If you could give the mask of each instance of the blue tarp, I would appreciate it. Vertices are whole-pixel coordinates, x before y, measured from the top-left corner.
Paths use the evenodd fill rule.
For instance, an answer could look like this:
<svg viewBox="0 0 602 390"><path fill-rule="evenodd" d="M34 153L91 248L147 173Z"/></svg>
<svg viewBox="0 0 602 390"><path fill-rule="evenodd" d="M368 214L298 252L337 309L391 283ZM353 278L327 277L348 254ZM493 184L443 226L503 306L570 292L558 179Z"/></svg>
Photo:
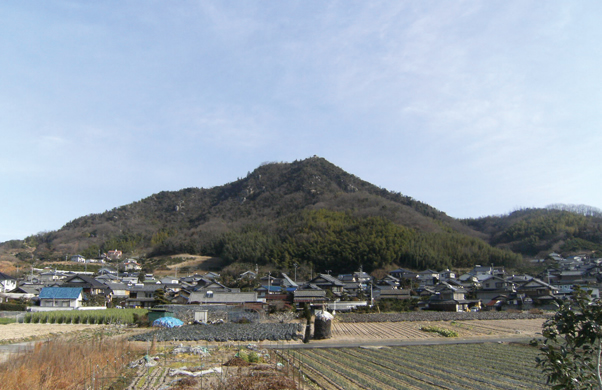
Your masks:
<svg viewBox="0 0 602 390"><path fill-rule="evenodd" d="M164 327L168 328L179 327L183 325L184 325L183 321L173 317L161 317L154 321L153 322L152 326L155 327Z"/></svg>

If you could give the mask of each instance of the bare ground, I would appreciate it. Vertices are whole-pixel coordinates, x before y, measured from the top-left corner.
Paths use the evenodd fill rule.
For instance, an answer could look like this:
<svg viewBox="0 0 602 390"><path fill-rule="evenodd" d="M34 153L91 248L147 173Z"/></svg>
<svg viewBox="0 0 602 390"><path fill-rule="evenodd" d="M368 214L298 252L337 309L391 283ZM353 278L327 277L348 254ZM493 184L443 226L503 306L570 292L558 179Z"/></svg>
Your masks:
<svg viewBox="0 0 602 390"><path fill-rule="evenodd" d="M33 338L43 338L46 336L62 334L89 329L97 329L103 326L101 325L73 324L38 324L14 323L12 324L0 325L0 342L17 341Z"/></svg>
<svg viewBox="0 0 602 390"><path fill-rule="evenodd" d="M429 326L433 325L456 331L460 338L494 338L502 336L515 336L534 337L541 332L544 319L529 319L525 320L488 320L454 321L430 321L396 322L360 323L351 323L333 322L332 327L333 338L329 341L350 341L401 340L442 338L439 334L419 330L423 326Z"/></svg>

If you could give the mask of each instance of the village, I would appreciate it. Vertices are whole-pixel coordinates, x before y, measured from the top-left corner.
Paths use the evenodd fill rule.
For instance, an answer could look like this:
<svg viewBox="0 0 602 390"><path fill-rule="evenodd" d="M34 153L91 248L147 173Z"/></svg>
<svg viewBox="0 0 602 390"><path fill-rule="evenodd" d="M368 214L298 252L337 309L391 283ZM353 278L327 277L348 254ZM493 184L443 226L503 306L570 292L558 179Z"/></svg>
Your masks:
<svg viewBox="0 0 602 390"><path fill-rule="evenodd" d="M223 284L219 272L196 273L183 276L157 276L143 272L140 262L132 258L122 259L122 252L112 250L102 259L89 260L77 255L70 258L73 263L102 263L97 272L62 271L54 268L33 268L19 279L0 272L0 298L1 302L27 304L27 311L121 308L150 308L160 305L225 305L248 309L274 312L301 310L305 305L335 311L348 311L375 306L382 302L405 301L405 309L462 312L467 311L553 309L555 300L567 299L577 286L590 292L595 297L599 297L599 285L602 279L601 265L602 259L583 256L564 257L552 252L547 258L547 262L554 265L538 275L510 274L504 268L493 265L478 265L460 276L449 270L436 271L432 270L416 271L404 269L395 269L378 279L360 270L351 274L335 274L331 271L315 274L308 280L297 280L296 271L292 276L285 273L267 273L261 276L256 269L239 274L236 286Z"/></svg>

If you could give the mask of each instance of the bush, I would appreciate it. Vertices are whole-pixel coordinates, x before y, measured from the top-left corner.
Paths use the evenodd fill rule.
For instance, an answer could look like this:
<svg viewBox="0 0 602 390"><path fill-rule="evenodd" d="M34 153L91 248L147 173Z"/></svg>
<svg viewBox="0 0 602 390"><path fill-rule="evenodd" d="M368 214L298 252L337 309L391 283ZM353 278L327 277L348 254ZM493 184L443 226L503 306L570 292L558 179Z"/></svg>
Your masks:
<svg viewBox="0 0 602 390"><path fill-rule="evenodd" d="M25 311L28 307L24 304L4 303L0 303L0 311Z"/></svg>
<svg viewBox="0 0 602 390"><path fill-rule="evenodd" d="M237 357L244 360L244 361L249 362L249 356L245 350L239 350L239 351L236 356Z"/></svg>
<svg viewBox="0 0 602 390"><path fill-rule="evenodd" d="M437 333L445 337L458 337L458 333L456 331L448 329L435 326L424 326L419 329L426 332L428 332Z"/></svg>
<svg viewBox="0 0 602 390"><path fill-rule="evenodd" d="M248 356L248 361L251 363L255 363L259 362L259 355L254 351L252 351Z"/></svg>

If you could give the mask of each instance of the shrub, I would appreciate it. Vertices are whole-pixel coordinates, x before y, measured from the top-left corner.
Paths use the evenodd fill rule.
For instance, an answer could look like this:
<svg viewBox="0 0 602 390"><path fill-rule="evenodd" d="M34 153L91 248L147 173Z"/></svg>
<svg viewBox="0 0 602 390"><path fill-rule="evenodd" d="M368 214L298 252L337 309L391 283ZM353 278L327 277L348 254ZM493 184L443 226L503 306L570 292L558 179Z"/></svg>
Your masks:
<svg viewBox="0 0 602 390"><path fill-rule="evenodd" d="M236 355L236 357L238 357L242 359L247 362L249 362L249 356L245 350L239 350L239 351Z"/></svg>
<svg viewBox="0 0 602 390"><path fill-rule="evenodd" d="M456 331L448 329L435 326L424 326L419 329L426 332L428 332L437 333L444 337L458 337L458 333Z"/></svg>
<svg viewBox="0 0 602 390"><path fill-rule="evenodd" d="M25 311L28 307L24 304L4 303L0 303L0 311Z"/></svg>
<svg viewBox="0 0 602 390"><path fill-rule="evenodd" d="M252 351L248 356L248 361L251 363L255 363L259 362L259 355L254 351Z"/></svg>

